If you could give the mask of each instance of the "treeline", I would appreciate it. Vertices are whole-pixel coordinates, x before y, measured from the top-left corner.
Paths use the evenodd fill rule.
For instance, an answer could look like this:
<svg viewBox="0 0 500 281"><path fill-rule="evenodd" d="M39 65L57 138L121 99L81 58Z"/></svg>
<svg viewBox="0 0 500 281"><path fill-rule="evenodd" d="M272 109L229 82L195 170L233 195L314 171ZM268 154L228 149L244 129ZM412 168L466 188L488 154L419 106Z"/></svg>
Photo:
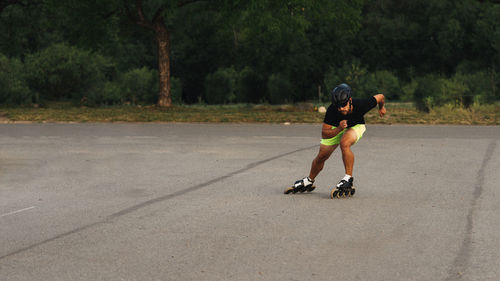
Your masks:
<svg viewBox="0 0 500 281"><path fill-rule="evenodd" d="M112 0L108 1L78 0L0 0L0 104L43 104L48 101L63 100L90 106L122 104L159 104L168 106L172 103L284 103L304 101L328 101L330 89L342 82L350 83L358 97L382 92L392 101L415 101L419 108L426 110L431 106L450 103L467 106L472 103L491 103L499 100L500 70L500 5L497 1L453 0L328 0L306 1L300 0L206 1Z"/></svg>

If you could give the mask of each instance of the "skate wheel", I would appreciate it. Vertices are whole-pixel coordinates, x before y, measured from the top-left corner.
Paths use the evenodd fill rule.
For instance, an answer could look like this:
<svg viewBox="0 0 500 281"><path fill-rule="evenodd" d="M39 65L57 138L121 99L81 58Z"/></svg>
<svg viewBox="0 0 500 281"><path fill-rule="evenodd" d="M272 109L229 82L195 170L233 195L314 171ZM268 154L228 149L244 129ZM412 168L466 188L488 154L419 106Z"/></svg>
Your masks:
<svg viewBox="0 0 500 281"><path fill-rule="evenodd" d="M351 197L352 196L354 195L356 190L354 189L356 188L352 188L351 192L350 193Z"/></svg>
<svg viewBox="0 0 500 281"><path fill-rule="evenodd" d="M334 189L334 190L331 191L331 199L339 198L339 190Z"/></svg>
<svg viewBox="0 0 500 281"><path fill-rule="evenodd" d="M312 192L316 187L313 185L307 189L307 192Z"/></svg>
<svg viewBox="0 0 500 281"><path fill-rule="evenodd" d="M284 194L288 194L292 192L293 192L294 188L292 187L288 187L290 188L285 189Z"/></svg>
<svg viewBox="0 0 500 281"><path fill-rule="evenodd" d="M342 197L343 197L344 194L342 190L339 190L336 198L338 198L338 199Z"/></svg>

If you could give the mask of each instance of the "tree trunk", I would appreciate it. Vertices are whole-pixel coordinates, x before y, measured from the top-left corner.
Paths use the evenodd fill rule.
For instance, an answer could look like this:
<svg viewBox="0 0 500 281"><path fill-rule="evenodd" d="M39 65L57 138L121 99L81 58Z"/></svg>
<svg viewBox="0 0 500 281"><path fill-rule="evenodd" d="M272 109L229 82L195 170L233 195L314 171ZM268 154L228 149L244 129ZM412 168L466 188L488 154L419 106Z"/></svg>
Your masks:
<svg viewBox="0 0 500 281"><path fill-rule="evenodd" d="M154 28L156 36L158 51L159 84L160 88L158 101L157 105L161 107L168 107L172 106L171 88L170 65L170 35L168 30L161 16L154 22Z"/></svg>

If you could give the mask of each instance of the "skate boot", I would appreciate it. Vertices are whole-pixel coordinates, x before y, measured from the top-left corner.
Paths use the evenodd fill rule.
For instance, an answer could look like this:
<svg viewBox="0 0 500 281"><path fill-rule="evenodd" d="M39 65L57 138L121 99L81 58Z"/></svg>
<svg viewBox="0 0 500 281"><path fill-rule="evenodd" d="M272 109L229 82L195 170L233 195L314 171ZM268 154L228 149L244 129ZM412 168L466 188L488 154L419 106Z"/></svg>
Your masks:
<svg viewBox="0 0 500 281"><path fill-rule="evenodd" d="M331 193L331 197L332 199L339 198L352 197L355 193L355 189L353 186L353 177L352 177L347 181L343 179L332 189Z"/></svg>
<svg viewBox="0 0 500 281"><path fill-rule="evenodd" d="M306 177L302 179L295 182L293 186L290 187L285 190L284 193L285 194L293 193L294 194L298 192L302 193L306 191L309 192L313 191L315 188L314 184L313 186L314 180L312 180L308 177Z"/></svg>

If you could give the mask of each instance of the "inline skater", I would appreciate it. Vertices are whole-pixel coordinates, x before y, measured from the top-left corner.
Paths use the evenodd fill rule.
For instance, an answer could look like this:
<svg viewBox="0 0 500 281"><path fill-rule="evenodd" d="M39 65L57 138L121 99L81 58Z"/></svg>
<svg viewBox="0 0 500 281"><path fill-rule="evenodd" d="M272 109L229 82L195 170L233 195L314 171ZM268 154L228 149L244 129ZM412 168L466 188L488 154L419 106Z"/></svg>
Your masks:
<svg viewBox="0 0 500 281"><path fill-rule="evenodd" d="M352 88L343 82L332 90L332 103L327 110L322 127L322 138L319 151L317 155L312 162L310 170L309 176L295 182L293 186L286 189L285 194L309 191L310 192L315 189L314 183L316 176L320 173L324 166L325 161L329 158L335 149L340 145L345 171L345 175L331 191L331 198L348 197L354 195L355 190L353 187L353 177L354 155L350 147L357 143L361 138L366 130L364 116L370 110L378 105L380 118L386 114L386 110L384 106L385 98L383 94L378 94L368 98L360 99L352 99Z"/></svg>

